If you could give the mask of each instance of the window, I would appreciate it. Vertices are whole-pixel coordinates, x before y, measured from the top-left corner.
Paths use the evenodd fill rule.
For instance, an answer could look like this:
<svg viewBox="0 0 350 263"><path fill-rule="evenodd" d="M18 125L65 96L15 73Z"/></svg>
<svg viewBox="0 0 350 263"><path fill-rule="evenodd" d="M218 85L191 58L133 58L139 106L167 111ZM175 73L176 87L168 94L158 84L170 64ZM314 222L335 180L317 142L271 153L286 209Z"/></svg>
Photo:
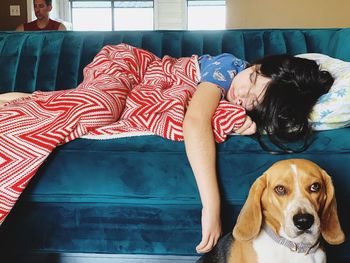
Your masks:
<svg viewBox="0 0 350 263"><path fill-rule="evenodd" d="M73 30L84 31L93 31L91 30L100 31L129 30L153 30L153 1L149 0L139 1L116 1L112 0L108 1L93 1L71 0L71 9Z"/></svg>
<svg viewBox="0 0 350 263"><path fill-rule="evenodd" d="M71 7L72 11L72 18L73 30L83 31L86 30L94 30L98 31L99 30L104 31L102 30L111 31L112 29L112 22L111 1L97 1L93 2L89 1L72 1Z"/></svg>
<svg viewBox="0 0 350 263"><path fill-rule="evenodd" d="M153 30L153 1L128 1L130 2L124 1L115 1L114 4L114 18L115 16L114 25L115 30Z"/></svg>
<svg viewBox="0 0 350 263"><path fill-rule="evenodd" d="M218 30L226 28L226 8L225 1L213 0L212 1L208 0L198 1L200 0L188 0L188 30Z"/></svg>

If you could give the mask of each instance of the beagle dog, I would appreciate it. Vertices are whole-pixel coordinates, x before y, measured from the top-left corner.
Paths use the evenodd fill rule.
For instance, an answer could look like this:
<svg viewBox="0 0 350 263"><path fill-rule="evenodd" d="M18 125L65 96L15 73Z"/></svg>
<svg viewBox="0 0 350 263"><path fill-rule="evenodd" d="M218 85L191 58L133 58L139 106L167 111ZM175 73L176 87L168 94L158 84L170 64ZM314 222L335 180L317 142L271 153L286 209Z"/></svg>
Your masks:
<svg viewBox="0 0 350 263"><path fill-rule="evenodd" d="M326 256L324 250L320 247L321 235L325 241L332 245L341 244L346 239L339 222L333 185L330 176L321 168L313 162L303 159L290 159L277 162L255 181L251 188L247 199L239 215L232 234L230 233L222 238L213 250L200 258L197 263L214 263L218 262L237 263L290 263L294 262L303 263L326 263Z"/></svg>

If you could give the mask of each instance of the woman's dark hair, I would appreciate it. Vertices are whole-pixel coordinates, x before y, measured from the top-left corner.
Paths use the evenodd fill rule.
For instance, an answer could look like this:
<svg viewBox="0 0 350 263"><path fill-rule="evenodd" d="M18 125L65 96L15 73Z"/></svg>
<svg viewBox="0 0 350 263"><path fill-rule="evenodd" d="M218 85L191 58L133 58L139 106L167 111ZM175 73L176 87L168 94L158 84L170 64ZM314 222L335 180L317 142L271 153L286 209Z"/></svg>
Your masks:
<svg viewBox="0 0 350 263"><path fill-rule="evenodd" d="M301 151L305 149L312 130L308 120L312 109L320 96L328 92L334 81L334 79L328 71L320 70L319 66L315 61L296 57L287 54L267 56L255 63L258 67L258 73L271 79L267 86L265 95L263 101L256 107L249 114L255 122L257 126L257 136L261 145L267 147L261 140L261 134L266 134L272 143L279 147L284 152L297 152L285 146L285 142L291 142L301 140L305 141Z"/></svg>

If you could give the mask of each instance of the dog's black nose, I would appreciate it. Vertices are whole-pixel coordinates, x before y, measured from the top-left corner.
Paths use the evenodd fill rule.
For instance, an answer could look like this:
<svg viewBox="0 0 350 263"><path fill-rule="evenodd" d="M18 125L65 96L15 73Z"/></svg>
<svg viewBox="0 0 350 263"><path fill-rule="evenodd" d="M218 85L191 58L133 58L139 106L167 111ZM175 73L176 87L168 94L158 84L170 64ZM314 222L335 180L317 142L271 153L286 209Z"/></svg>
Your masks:
<svg viewBox="0 0 350 263"><path fill-rule="evenodd" d="M304 231L308 229L313 225L314 221L314 216L306 213L307 214L297 214L293 216L293 221L295 226L300 230Z"/></svg>

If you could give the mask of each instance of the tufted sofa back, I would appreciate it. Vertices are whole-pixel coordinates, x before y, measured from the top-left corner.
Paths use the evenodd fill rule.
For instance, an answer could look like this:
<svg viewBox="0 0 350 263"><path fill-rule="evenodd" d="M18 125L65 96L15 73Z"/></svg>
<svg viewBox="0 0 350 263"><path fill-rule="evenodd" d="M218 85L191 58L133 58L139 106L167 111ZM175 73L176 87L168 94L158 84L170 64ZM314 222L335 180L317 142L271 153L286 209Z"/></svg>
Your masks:
<svg viewBox="0 0 350 263"><path fill-rule="evenodd" d="M32 92L36 90L43 90L47 91L74 88L81 82L83 77L82 72L84 67L90 62L103 46L109 44L114 45L122 42L151 51L160 57L166 54L176 57L187 56L194 54L210 54L215 55L223 52L227 52L251 62L267 54L285 53L296 54L310 52L322 53L345 60L350 62L350 28L348 29L303 29L239 30L209 31L158 31L92 32L75 32L71 31L63 32L0 32L0 93L11 91Z"/></svg>

